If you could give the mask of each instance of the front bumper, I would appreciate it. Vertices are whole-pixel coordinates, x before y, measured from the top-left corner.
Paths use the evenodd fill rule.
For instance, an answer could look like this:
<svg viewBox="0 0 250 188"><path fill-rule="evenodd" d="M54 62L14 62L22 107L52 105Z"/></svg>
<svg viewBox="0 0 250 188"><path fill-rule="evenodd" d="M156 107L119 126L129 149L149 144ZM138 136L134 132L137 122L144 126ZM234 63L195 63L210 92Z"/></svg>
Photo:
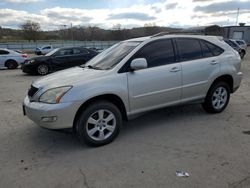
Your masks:
<svg viewBox="0 0 250 188"><path fill-rule="evenodd" d="M22 65L21 63L21 70L25 73L30 73L31 74L36 72L36 68L34 66L28 65L27 65L23 63Z"/></svg>
<svg viewBox="0 0 250 188"><path fill-rule="evenodd" d="M74 119L77 111L81 105L81 103L79 102L62 103L56 104L49 104L37 102L30 102L28 96L26 96L23 103L23 107L25 114L23 115L27 115L27 117L40 126L45 128L52 129L57 129L72 128L73 126ZM49 119L47 118L51 118L52 121L45 121Z"/></svg>

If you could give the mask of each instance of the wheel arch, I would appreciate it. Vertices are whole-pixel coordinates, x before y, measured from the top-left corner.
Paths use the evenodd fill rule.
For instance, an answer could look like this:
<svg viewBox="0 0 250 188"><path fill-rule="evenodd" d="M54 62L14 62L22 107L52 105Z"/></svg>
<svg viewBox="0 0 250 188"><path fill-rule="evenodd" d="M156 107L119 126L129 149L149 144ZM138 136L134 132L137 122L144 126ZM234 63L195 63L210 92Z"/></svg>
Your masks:
<svg viewBox="0 0 250 188"><path fill-rule="evenodd" d="M128 120L126 109L124 103L120 97L114 94L103 94L91 98L84 102L78 109L74 118L73 127L75 127L78 120L83 110L91 104L92 104L97 101L104 100L109 102L115 105L120 111L122 115L123 120Z"/></svg>
<svg viewBox="0 0 250 188"><path fill-rule="evenodd" d="M227 74L223 75L222 75L216 78L212 83L210 87L211 89L211 86L220 81L222 81L228 84L230 88L230 92L233 93L234 89L233 87L234 83L233 77L231 75Z"/></svg>
<svg viewBox="0 0 250 188"><path fill-rule="evenodd" d="M18 62L14 59L7 59L4 64L5 67L7 67L7 63L11 61L15 62L18 67Z"/></svg>

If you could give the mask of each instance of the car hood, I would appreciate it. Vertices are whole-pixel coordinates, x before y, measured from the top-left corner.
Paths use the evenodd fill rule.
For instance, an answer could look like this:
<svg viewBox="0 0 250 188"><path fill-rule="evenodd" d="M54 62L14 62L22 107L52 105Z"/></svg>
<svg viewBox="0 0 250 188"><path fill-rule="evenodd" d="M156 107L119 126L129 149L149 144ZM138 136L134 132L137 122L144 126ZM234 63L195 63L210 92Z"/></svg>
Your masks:
<svg viewBox="0 0 250 188"><path fill-rule="evenodd" d="M33 85L34 86L38 88L44 88L49 89L51 88L65 86L70 85L74 86L79 84L83 84L85 82L91 81L91 80L100 78L106 75L110 71L102 70L97 70L86 68L79 67L76 67L72 68L57 72L41 78L34 82Z"/></svg>
<svg viewBox="0 0 250 188"><path fill-rule="evenodd" d="M42 62L47 60L51 57L47 56L37 56L35 57L29 58L29 60L35 60L37 62Z"/></svg>

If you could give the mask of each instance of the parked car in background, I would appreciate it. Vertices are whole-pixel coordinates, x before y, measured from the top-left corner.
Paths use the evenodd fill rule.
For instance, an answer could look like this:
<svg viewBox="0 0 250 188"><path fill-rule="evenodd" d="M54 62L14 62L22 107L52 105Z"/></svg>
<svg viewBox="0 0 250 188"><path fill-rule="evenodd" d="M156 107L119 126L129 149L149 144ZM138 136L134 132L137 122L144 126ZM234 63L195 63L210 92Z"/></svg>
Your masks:
<svg viewBox="0 0 250 188"><path fill-rule="evenodd" d="M247 44L244 40L234 39L236 40L231 39L234 41L243 49L246 51L247 49Z"/></svg>
<svg viewBox="0 0 250 188"><path fill-rule="evenodd" d="M237 42L231 39L224 39L225 42L229 45L235 50L238 52L241 58L242 59L243 59L246 53L246 49L245 51L242 47L239 47L241 46L237 44L239 43L235 43Z"/></svg>
<svg viewBox="0 0 250 188"><path fill-rule="evenodd" d="M37 55L45 55L53 50L53 47L50 45L46 45L48 46L43 46L39 48L36 48L35 53Z"/></svg>
<svg viewBox="0 0 250 188"><path fill-rule="evenodd" d="M16 51L8 49L1 49L0 47L0 66L1 68L6 67L9 69L14 69L16 68L27 59L27 54L23 54L22 52L18 51Z"/></svg>
<svg viewBox="0 0 250 188"><path fill-rule="evenodd" d="M24 113L32 120L39 125L46 128L53 129L73 128L81 142L84 142L90 145L98 146L110 143L118 135L122 122L144 112L169 106L191 103L201 103L206 112L213 113L220 113L227 107L231 94L239 88L242 77L240 55L228 45L217 37L209 36L187 35L156 35L151 37L137 38L121 42L106 50L95 57L83 66L76 67L53 74L40 79L34 82L24 100Z"/></svg>
<svg viewBox="0 0 250 188"><path fill-rule="evenodd" d="M44 56L39 56L28 59L24 62L21 66L22 71L26 73L35 74L45 75L51 72L68 68L81 65L84 64L92 58L98 54L98 53L92 50L80 47L69 47L65 48L59 48L55 49L49 53Z"/></svg>
<svg viewBox="0 0 250 188"><path fill-rule="evenodd" d="M100 53L105 50L101 48L91 47L87 49L89 49L97 52Z"/></svg>

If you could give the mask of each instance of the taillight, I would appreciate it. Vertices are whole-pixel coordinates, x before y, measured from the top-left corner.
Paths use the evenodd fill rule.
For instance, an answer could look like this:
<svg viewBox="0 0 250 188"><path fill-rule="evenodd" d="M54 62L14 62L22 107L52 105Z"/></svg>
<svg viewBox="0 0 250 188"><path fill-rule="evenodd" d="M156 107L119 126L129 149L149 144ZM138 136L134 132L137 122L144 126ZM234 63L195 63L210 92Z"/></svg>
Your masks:
<svg viewBox="0 0 250 188"><path fill-rule="evenodd" d="M22 54L23 59L24 58L27 58L27 54Z"/></svg>

